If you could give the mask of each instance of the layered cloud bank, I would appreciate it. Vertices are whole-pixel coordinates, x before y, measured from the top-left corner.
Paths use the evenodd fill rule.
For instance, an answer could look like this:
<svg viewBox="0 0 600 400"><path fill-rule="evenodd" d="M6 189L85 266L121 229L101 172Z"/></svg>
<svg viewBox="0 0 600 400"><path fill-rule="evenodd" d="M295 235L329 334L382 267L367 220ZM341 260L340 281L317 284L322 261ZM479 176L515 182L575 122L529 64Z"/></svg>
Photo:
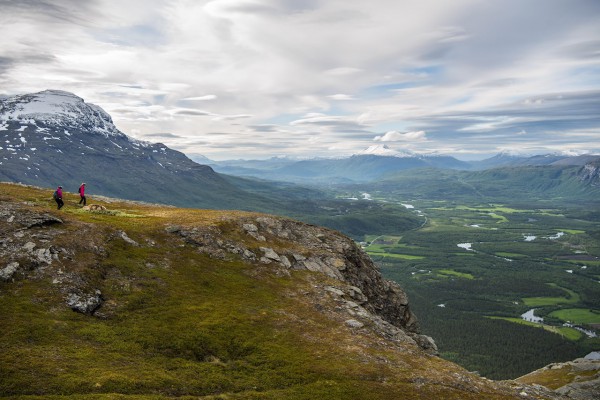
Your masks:
<svg viewBox="0 0 600 400"><path fill-rule="evenodd" d="M163 0L115 2L100 0L84 2L71 0L0 3L0 13L7 16L0 39L0 93L6 95L35 92L49 88L71 91L108 111L119 129L140 139L162 140L170 146L189 153L201 153L216 159L278 155L319 156L351 154L383 141L397 150L450 153L472 159L501 151L524 150L529 152L580 151L600 152L600 5L596 0L552 1L426 1L256 0L172 1Z"/></svg>

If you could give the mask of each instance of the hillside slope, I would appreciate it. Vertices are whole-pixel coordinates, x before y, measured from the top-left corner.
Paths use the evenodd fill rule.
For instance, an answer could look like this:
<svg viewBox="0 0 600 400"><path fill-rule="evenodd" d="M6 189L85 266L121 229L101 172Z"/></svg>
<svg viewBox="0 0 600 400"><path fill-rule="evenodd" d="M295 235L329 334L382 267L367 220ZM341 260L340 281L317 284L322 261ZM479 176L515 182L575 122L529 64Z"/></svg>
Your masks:
<svg viewBox="0 0 600 400"><path fill-rule="evenodd" d="M3 322L0 358L0 398L150 399L178 398L279 399L475 399L562 398L547 390L511 382L491 382L431 354L436 351L431 339L420 335L402 288L384 279L369 258L351 240L335 232L291 220L254 213L176 209L118 201L100 203L108 209L95 211L77 208L75 195L68 194L62 211L54 210L50 191L0 183L0 317Z"/></svg>

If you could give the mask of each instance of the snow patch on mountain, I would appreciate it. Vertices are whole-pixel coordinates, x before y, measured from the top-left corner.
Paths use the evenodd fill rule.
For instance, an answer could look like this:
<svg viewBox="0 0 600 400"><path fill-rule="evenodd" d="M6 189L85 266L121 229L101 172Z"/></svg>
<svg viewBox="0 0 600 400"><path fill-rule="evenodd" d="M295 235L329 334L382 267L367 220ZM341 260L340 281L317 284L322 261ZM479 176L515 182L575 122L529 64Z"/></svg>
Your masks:
<svg viewBox="0 0 600 400"><path fill-rule="evenodd" d="M355 155L369 155L386 156L403 158L410 157L414 157L414 154L407 152L403 152L395 150L390 148L386 145L373 145Z"/></svg>
<svg viewBox="0 0 600 400"><path fill-rule="evenodd" d="M504 149L495 156L496 157L500 158L501 157L513 158L522 157L531 157L535 154L528 152L524 151L515 149Z"/></svg>
<svg viewBox="0 0 600 400"><path fill-rule="evenodd" d="M39 132L41 128L37 125L58 126L90 131L107 136L121 136L125 135L115 127L109 114L97 105L85 103L83 99L71 93L58 90L46 90L41 92L31 94L19 95L0 100L0 125L4 126L13 121L22 124L20 129L23 130L32 125L36 127Z"/></svg>
<svg viewBox="0 0 600 400"><path fill-rule="evenodd" d="M61 114L73 117L77 117L78 113L74 112L84 100L68 92L53 90L47 90L35 94L11 97L7 99L3 102L14 105L12 112L7 113L9 117L24 119L25 116L36 116L40 114Z"/></svg>
<svg viewBox="0 0 600 400"><path fill-rule="evenodd" d="M100 107L86 102L81 98L72 93L59 90L45 90L37 93L12 96L0 99L0 131L11 129L11 125L19 124L18 131L26 132L30 126L38 133L45 135L62 133L70 140L74 132L82 131L99 134L107 138L114 138L125 139L135 146L145 148L154 147L153 143L132 138L118 130L114 124L109 114ZM53 135L52 139L61 140Z"/></svg>

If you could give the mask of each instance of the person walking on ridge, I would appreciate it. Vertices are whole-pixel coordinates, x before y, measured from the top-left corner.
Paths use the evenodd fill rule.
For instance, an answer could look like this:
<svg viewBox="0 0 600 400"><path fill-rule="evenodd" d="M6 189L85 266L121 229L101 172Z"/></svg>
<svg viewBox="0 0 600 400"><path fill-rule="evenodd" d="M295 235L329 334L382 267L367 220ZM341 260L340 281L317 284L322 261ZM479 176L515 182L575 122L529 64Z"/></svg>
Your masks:
<svg viewBox="0 0 600 400"><path fill-rule="evenodd" d="M64 203L62 199L63 195L62 190L62 186L58 186L57 190L54 192L53 196L56 202L58 207L57 208L59 211L64 205Z"/></svg>
<svg viewBox="0 0 600 400"><path fill-rule="evenodd" d="M84 183L83 182L79 188L79 190L80 200L78 204L81 204L83 201L83 206L86 206L85 188L86 184Z"/></svg>

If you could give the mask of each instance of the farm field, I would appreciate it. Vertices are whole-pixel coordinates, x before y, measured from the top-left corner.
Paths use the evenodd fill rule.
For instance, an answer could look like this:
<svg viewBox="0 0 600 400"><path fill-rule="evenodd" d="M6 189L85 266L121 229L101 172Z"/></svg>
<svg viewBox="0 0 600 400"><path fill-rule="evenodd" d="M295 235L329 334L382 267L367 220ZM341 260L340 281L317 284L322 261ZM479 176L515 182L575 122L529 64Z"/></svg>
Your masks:
<svg viewBox="0 0 600 400"><path fill-rule="evenodd" d="M385 201L406 204L424 221L421 227L394 235L366 235L363 246L388 279L396 280L408 293L413 310L419 319L423 333L432 336L438 345L441 355L489 378L498 379L513 378L553 362L570 360L600 349L600 253L600 223L581 218L581 214L565 208L518 206L502 204L459 204L451 202L417 200L413 202L389 198Z"/></svg>

